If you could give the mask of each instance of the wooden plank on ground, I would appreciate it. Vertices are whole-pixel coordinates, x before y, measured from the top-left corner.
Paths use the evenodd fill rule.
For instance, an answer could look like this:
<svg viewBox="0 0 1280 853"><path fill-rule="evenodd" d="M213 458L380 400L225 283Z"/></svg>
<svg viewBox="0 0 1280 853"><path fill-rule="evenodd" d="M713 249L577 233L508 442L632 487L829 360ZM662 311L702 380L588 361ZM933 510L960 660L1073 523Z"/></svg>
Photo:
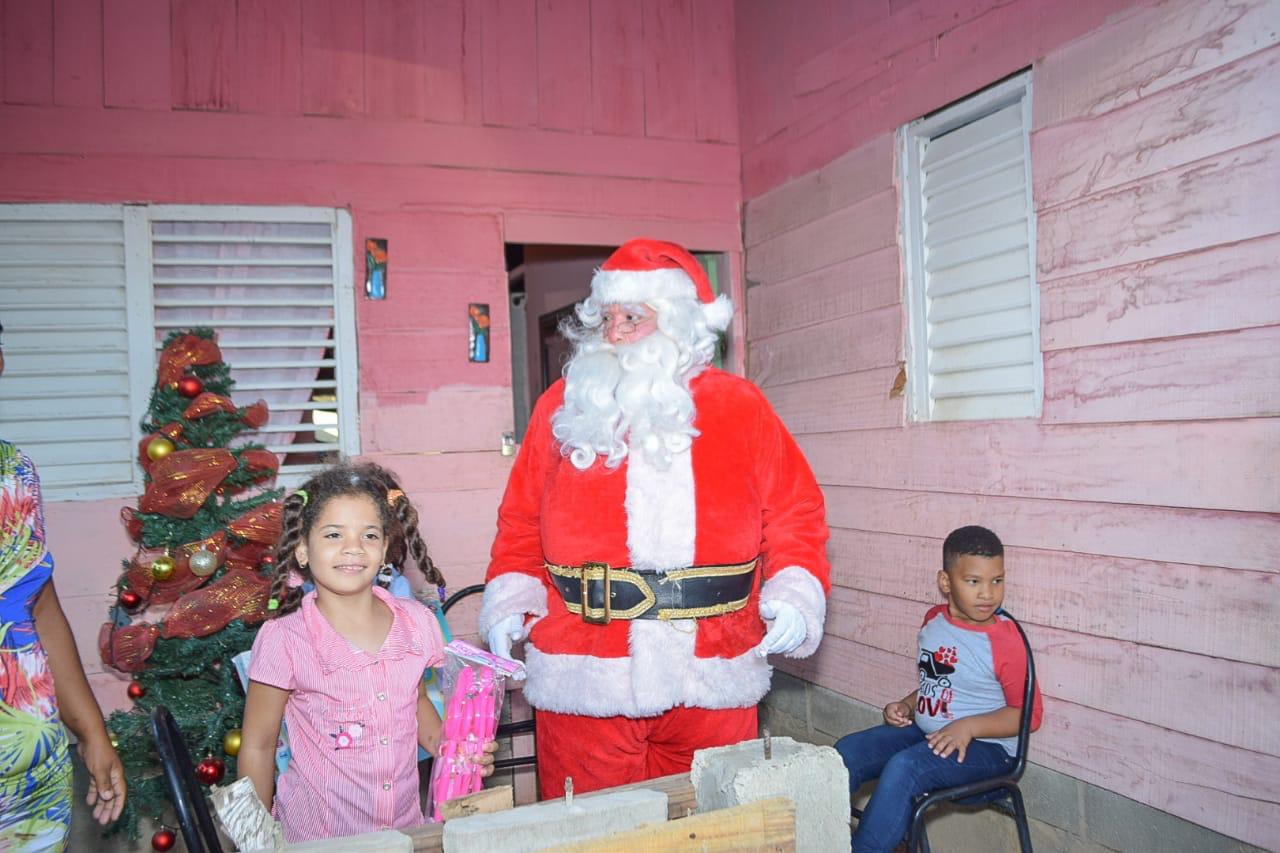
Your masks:
<svg viewBox="0 0 1280 853"><path fill-rule="evenodd" d="M1280 325L1265 328L1057 351L1044 355L1044 423L1093 423L1265 417L1280 414Z"/></svg>
<svg viewBox="0 0 1280 853"><path fill-rule="evenodd" d="M824 486L828 523L834 527L916 536L944 537L949 531L967 524L984 524L998 533L1006 545L1137 559L1280 573L1275 555L1280 553L1280 515L1266 513L1232 512L1095 502L1075 499L1062 500L864 487Z"/></svg>
<svg viewBox="0 0 1280 853"><path fill-rule="evenodd" d="M1280 299L1276 298L1275 258L1280 257L1280 236L1273 235L1260 238L1040 283L1041 337L1043 351L1146 339L1172 337L1280 324Z"/></svg>
<svg viewBox="0 0 1280 853"><path fill-rule="evenodd" d="M485 788L475 793L449 800L441 805L442 818L444 822L455 818L492 813L508 810L514 808L514 788L510 785L501 785L495 787Z"/></svg>
<svg viewBox="0 0 1280 853"><path fill-rule="evenodd" d="M1238 420L1098 425L1049 425L1012 421L1002 422L931 424L927 428L875 430L797 436L798 442L822 484L1078 500L1253 512L1280 513L1280 471L1260 460L1272 459L1280 442L1280 418Z"/></svg>
<svg viewBox="0 0 1280 853"><path fill-rule="evenodd" d="M547 853L629 853L638 850L674 853L697 851L701 853L753 853L757 851L795 851L795 805L788 797L775 797L659 824L655 824L600 838L547 848Z"/></svg>

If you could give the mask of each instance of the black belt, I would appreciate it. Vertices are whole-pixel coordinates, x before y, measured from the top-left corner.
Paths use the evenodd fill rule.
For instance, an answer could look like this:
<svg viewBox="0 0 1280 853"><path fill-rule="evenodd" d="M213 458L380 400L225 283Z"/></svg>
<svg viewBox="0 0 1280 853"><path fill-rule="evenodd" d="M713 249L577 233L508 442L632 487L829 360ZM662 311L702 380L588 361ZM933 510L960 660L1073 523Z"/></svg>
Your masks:
<svg viewBox="0 0 1280 853"><path fill-rule="evenodd" d="M686 619L725 614L741 609L746 605L753 587L758 558L742 564L681 568L664 572L611 567L606 563L588 562L580 566L565 566L547 563L546 567L568 610L592 624L606 624L614 619Z"/></svg>

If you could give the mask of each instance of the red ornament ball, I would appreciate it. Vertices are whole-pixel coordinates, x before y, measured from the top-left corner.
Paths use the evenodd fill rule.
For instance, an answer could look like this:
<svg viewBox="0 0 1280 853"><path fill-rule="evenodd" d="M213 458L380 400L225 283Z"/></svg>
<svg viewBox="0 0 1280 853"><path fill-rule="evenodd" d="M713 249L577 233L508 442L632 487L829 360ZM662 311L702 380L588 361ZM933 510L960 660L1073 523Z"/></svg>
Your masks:
<svg viewBox="0 0 1280 853"><path fill-rule="evenodd" d="M222 760L210 756L199 762L194 769L195 775L200 782L207 785L212 785L221 781L225 774L226 766Z"/></svg>
<svg viewBox="0 0 1280 853"><path fill-rule="evenodd" d="M166 828L159 830L153 834L151 841L152 848L157 851L167 851L173 848L176 842L176 837L173 831Z"/></svg>
<svg viewBox="0 0 1280 853"><path fill-rule="evenodd" d="M132 699L136 700L141 698L146 695L146 688L142 686L138 681L132 681L127 688L127 695Z"/></svg>
<svg viewBox="0 0 1280 853"><path fill-rule="evenodd" d="M191 375L187 375L178 380L177 387L178 393L185 397L193 398L200 394L203 390L203 383L198 377Z"/></svg>
<svg viewBox="0 0 1280 853"><path fill-rule="evenodd" d="M270 554L265 554L267 555L262 556L260 560L261 564L265 566L271 566L275 564L275 560L274 556Z"/></svg>
<svg viewBox="0 0 1280 853"><path fill-rule="evenodd" d="M133 610L142 604L142 596L134 590L128 589L120 591L119 602L126 610Z"/></svg>

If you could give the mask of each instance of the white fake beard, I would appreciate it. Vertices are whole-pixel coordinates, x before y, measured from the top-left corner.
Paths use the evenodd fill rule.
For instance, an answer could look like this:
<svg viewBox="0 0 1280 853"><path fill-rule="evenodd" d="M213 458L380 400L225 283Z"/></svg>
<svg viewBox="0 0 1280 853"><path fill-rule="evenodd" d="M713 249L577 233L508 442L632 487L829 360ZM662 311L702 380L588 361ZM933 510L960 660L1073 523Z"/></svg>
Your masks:
<svg viewBox="0 0 1280 853"><path fill-rule="evenodd" d="M680 376L682 358L679 346L659 330L633 344L613 346L597 339L580 341L566 369L564 404L552 417L552 432L573 465L581 471L590 467L598 456L604 456L606 467L617 468L630 452L638 453L658 470L668 470L674 455L687 450L699 432L691 425L696 411L687 384L694 372L686 371Z"/></svg>

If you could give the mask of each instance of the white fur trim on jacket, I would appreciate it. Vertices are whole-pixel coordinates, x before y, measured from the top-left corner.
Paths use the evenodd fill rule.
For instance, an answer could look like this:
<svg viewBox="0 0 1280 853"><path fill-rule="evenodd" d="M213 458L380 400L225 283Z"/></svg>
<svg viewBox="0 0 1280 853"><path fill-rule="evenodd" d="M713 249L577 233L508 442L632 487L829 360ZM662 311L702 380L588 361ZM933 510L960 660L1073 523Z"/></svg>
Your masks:
<svg viewBox="0 0 1280 853"><path fill-rule="evenodd" d="M503 619L514 614L531 614L540 618L547 614L547 590L538 578L519 572L509 572L497 576L486 583L478 623L479 635L485 639L492 627Z"/></svg>
<svg viewBox="0 0 1280 853"><path fill-rule="evenodd" d="M542 653L531 643L525 644L528 677L523 690L529 703L540 710L600 717L612 716L645 717L658 715L678 705L717 709L748 707L757 704L769 690L772 667L752 649L735 658L699 658L694 656L695 623L689 620L676 621L637 620L632 623L630 636L631 656L624 658L600 658L582 655L551 655Z"/></svg>
<svg viewBox="0 0 1280 853"><path fill-rule="evenodd" d="M625 500L628 546L632 566L637 569L663 571L692 565L695 553L695 526L696 514L691 450L674 454L670 467L665 472L650 464L642 454L630 453L627 463L627 484Z"/></svg>
<svg viewBox="0 0 1280 853"><path fill-rule="evenodd" d="M784 601L796 607L804 617L807 631L805 640L799 647L784 656L795 658L803 658L814 654L823 636L826 607L826 596L820 583L813 574L799 566L790 566L780 571L764 583L760 591L760 601Z"/></svg>

